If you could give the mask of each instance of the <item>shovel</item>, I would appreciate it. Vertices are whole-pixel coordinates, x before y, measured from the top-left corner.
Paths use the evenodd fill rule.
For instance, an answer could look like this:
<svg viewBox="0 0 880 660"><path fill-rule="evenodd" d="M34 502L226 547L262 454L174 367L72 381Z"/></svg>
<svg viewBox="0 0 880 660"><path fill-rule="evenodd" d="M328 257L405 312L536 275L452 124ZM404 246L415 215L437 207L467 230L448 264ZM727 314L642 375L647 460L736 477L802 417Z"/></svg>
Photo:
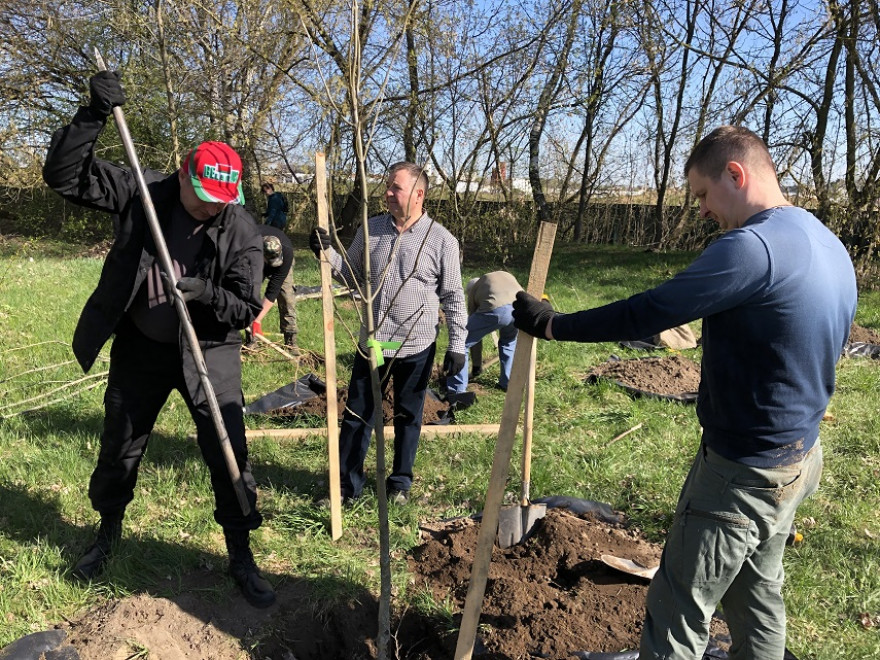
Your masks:
<svg viewBox="0 0 880 660"><path fill-rule="evenodd" d="M529 360L529 370L525 393L523 434L522 482L519 506L502 507L500 511L496 545L503 549L519 543L528 537L536 522L546 516L546 504L531 504L529 496L530 486L531 455L534 409L534 397L537 342L533 342Z"/></svg>
<svg viewBox="0 0 880 660"><path fill-rule="evenodd" d="M622 572L649 580L653 578L660 566L648 567L635 561L610 555L602 554L600 560L610 567Z"/></svg>

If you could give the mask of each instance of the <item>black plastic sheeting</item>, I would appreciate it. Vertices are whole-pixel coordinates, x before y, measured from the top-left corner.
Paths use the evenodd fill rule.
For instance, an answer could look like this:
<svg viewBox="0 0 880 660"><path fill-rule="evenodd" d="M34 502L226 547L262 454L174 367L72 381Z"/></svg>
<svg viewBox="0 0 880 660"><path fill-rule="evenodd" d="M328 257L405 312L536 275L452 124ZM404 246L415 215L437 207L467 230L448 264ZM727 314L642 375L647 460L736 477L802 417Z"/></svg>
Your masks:
<svg viewBox="0 0 880 660"><path fill-rule="evenodd" d="M303 376L297 380L261 397L244 408L244 414L266 414L288 410L326 393L326 384L320 378L310 373Z"/></svg>
<svg viewBox="0 0 880 660"><path fill-rule="evenodd" d="M319 378L315 374L309 373L295 381L263 396L244 407L244 414L286 414L290 410L316 397L326 395L326 383ZM441 410L438 414L438 420L430 422L429 425L444 425L454 422L453 406L448 410ZM426 396L437 402L443 402L442 398L432 390L428 388Z"/></svg>
<svg viewBox="0 0 880 660"><path fill-rule="evenodd" d="M546 504L548 508L559 508L563 507L578 515L591 514L604 522L614 524L618 524L624 522L624 515L613 510L609 504L567 496L546 496L529 500L534 503L542 503Z"/></svg>
<svg viewBox="0 0 880 660"><path fill-rule="evenodd" d="M880 359L880 345L871 344L863 342L849 342L844 348L843 354L847 357L867 357L875 359Z"/></svg>
<svg viewBox="0 0 880 660"><path fill-rule="evenodd" d="M604 376L599 376L594 374L587 377L584 381L588 384L595 384L600 380L606 380L613 383L625 390L634 397L647 397L683 403L696 403L699 394L695 391L678 394L672 394L660 393L636 388L617 380ZM607 362L621 361L621 358L612 354ZM637 360L652 359L656 359L656 357L650 357L646 358L633 358Z"/></svg>
<svg viewBox="0 0 880 660"><path fill-rule="evenodd" d="M0 660L80 660L80 656L74 647L64 644L67 636L65 631L57 629L33 633L19 639L0 650Z"/></svg>

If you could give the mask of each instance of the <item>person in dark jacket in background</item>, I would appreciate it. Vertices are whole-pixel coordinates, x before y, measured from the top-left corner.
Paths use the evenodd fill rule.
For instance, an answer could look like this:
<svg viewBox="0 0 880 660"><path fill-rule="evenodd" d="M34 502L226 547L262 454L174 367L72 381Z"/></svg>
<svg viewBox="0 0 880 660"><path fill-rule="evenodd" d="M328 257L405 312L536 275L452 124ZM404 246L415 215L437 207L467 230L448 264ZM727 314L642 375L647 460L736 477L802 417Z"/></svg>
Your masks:
<svg viewBox="0 0 880 660"><path fill-rule="evenodd" d="M515 326L539 338L586 342L633 340L703 318L703 354L696 412L703 430L701 444L681 492L659 566L649 588L639 656L642 660L703 658L712 614L720 601L733 640L728 654L732 660L782 660L785 653L785 608L781 592L784 576L782 555L798 505L818 488L822 467L819 425L835 386L835 367L848 337L857 302L856 278L850 257L840 240L812 214L789 203L782 194L769 150L760 137L743 127L721 126L700 140L685 164L685 174L703 217L715 220L724 232L688 268L655 288L608 305L571 314L556 314L549 304L518 292L513 313Z"/></svg>
<svg viewBox="0 0 880 660"><path fill-rule="evenodd" d="M265 224L282 230L286 227L287 221L287 205L286 201L281 193L275 192L273 184L267 182L262 184L261 189L266 196L267 200L267 210L262 214L265 218Z"/></svg>
<svg viewBox="0 0 880 660"><path fill-rule="evenodd" d="M294 253L291 241L281 229L264 224L257 227L263 238L263 249L264 261L263 278L267 283L261 310L251 327L248 340L254 342L253 335L262 334L262 320L273 306L278 302L280 325L280 330L283 336L284 344L292 355L298 355L295 289L292 273L294 262Z"/></svg>
<svg viewBox="0 0 880 660"><path fill-rule="evenodd" d="M205 393L165 283L135 176L130 171L95 157L94 145L113 108L126 100L117 72L100 72L90 79L91 104L80 108L70 123L53 134L43 171L45 183L70 202L115 215L116 234L97 286L85 305L74 333L73 350L84 371L88 371L111 334L115 335L110 352L109 378L105 395L105 417L97 465L89 481L89 499L101 518L96 540L73 568L73 576L88 581L100 575L121 536L124 512L133 497L139 468L153 425L171 390L179 390L196 425L199 446L210 471L215 498L214 518L223 528L230 560L229 569L249 603L262 608L275 601L273 588L260 574L250 549L249 536L263 521L256 507L256 487L249 467L242 410L240 331L250 325L261 309L260 288L263 263L261 239L253 219L242 206L240 157L226 143L204 142L189 152L181 168L169 177L146 169L144 176L198 340L250 505L250 514L243 515L228 471Z"/></svg>

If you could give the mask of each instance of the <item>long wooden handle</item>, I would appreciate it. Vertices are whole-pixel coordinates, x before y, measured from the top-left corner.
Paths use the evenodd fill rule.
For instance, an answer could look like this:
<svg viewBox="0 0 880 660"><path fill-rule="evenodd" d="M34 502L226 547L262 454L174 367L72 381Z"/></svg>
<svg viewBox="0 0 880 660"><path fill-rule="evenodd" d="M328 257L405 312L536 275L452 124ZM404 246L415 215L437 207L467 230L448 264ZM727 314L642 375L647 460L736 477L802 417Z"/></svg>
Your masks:
<svg viewBox="0 0 880 660"><path fill-rule="evenodd" d="M520 412L522 408L524 390L528 375L530 356L534 338L523 332L519 332L510 379L504 406L483 513L473 565L455 653L455 660L469 660L472 655L498 524ZM528 283L528 292L537 297L543 293L557 227L555 223L541 222Z"/></svg>
<svg viewBox="0 0 880 660"><path fill-rule="evenodd" d="M521 506L528 506L530 501L531 456L532 448L536 375L536 358L537 342L534 341L529 356L529 370L525 393L525 405L523 427L522 483L521 496Z"/></svg>
<svg viewBox="0 0 880 660"><path fill-rule="evenodd" d="M341 489L340 476L336 354L335 345L335 329L331 267L328 261L322 257L320 264L322 295L322 311L324 334L324 343L326 380L328 457L329 467L329 492L331 519L331 537L334 541L342 536ZM317 151L315 156L316 166L316 183L318 226L329 231L329 219L327 195L325 154Z"/></svg>
<svg viewBox="0 0 880 660"><path fill-rule="evenodd" d="M157 216L122 109L117 105L113 110L114 118L139 190L148 223L158 254L160 266L170 283L169 288L173 294L175 307L198 373L205 394L227 468L243 515L248 516L251 511L241 475L221 413L214 389L210 381L206 364L184 300L176 287L177 280L172 261ZM99 71L106 71L107 67L99 51L96 48L94 52Z"/></svg>

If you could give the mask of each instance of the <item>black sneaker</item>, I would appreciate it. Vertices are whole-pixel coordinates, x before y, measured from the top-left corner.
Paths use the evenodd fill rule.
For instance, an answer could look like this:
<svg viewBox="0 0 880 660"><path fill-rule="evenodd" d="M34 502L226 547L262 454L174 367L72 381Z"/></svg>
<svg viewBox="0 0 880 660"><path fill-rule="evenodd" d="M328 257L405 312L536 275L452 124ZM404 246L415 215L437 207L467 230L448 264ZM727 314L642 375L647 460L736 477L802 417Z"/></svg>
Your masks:
<svg viewBox="0 0 880 660"><path fill-rule="evenodd" d="M388 499L389 503L401 506L408 504L409 495L409 491L395 489L391 489L388 493Z"/></svg>
<svg viewBox="0 0 880 660"><path fill-rule="evenodd" d="M315 502L315 506L320 509L326 510L330 510L330 499L328 495ZM349 496L343 496L341 503L343 508L349 508L353 507L357 500L357 498Z"/></svg>

